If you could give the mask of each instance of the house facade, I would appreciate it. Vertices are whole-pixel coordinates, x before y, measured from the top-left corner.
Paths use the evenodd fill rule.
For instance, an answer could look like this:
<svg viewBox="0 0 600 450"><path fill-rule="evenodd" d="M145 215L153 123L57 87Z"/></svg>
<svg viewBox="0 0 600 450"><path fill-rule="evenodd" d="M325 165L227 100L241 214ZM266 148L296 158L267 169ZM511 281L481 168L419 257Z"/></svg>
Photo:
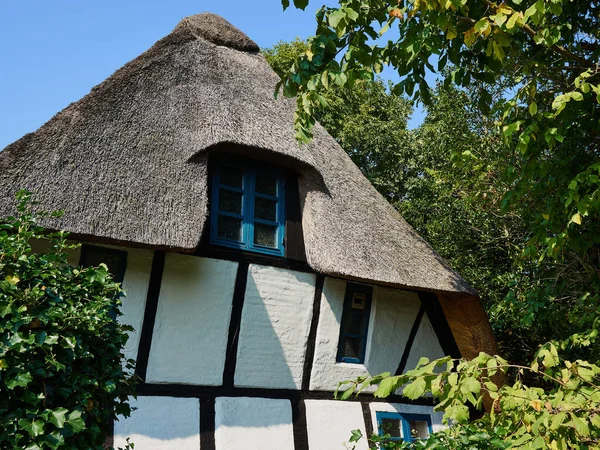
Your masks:
<svg viewBox="0 0 600 450"><path fill-rule="evenodd" d="M383 401L365 393L344 402L332 399L339 382L360 376L405 372L423 356L433 359L446 355L473 357L480 351L495 352L495 342L480 300L464 280L429 247L368 182L333 138L317 125L312 143L300 146L293 135L294 102L272 96L277 79L253 41L222 18L208 13L186 18L167 36L37 130L0 152L0 213L11 214L14 192L27 187L47 209L65 210L63 218L47 220L46 227L68 230L83 246L71 256L73 264L94 265L104 261L126 290L121 321L134 326L124 356L136 360L136 372L142 380L132 416L114 423L113 446L120 447L130 438L136 449L342 449L355 428L365 435L384 430L400 439L422 438L443 425L430 397L410 402L397 394ZM368 449L364 438L355 448Z"/></svg>

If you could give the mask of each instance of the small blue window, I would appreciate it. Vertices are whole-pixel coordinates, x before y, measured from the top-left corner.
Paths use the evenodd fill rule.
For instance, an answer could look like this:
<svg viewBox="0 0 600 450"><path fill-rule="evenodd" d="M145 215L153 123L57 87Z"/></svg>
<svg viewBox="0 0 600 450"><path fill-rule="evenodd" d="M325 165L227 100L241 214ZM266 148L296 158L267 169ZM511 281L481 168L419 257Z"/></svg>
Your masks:
<svg viewBox="0 0 600 450"><path fill-rule="evenodd" d="M388 436L388 440L397 441L402 440L408 442L412 442L419 439L427 439L432 432L431 416L423 414L408 414L393 412L377 412L376 416L378 428L378 432L380 436Z"/></svg>
<svg viewBox="0 0 600 450"><path fill-rule="evenodd" d="M218 245L279 256L284 256L283 242L285 218L284 191L284 178L281 172L274 169L257 167L249 164L245 166L219 163L213 174L211 213L211 243Z"/></svg>
<svg viewBox="0 0 600 450"><path fill-rule="evenodd" d="M365 361L368 327L371 307L372 291L372 287L351 283L347 283L343 311L340 328L340 336L338 348L337 361L340 362L361 364Z"/></svg>

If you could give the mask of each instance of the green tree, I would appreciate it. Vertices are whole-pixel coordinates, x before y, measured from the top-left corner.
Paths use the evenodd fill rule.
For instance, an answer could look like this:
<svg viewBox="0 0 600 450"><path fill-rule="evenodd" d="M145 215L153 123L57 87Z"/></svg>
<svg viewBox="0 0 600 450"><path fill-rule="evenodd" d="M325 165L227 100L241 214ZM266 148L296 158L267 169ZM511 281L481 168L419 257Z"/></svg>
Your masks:
<svg viewBox="0 0 600 450"><path fill-rule="evenodd" d="M465 93L481 118L470 117L471 130L493 129L494 145L455 152L451 161L465 171L453 183L454 193L464 192L465 204L475 205L475 211L501 216L500 225L506 225L510 239L499 238L497 242L513 246L519 253L510 275L501 284L511 286L503 301L496 304L492 314L505 321L504 328L515 326L529 333L531 352L549 337L561 337L593 328L600 299L600 157L598 130L600 126L599 3L561 0L526 0L499 2L484 0L413 0L388 2L379 0L340 0L338 7L318 10L316 33L303 57L285 75L281 84L284 95L298 97L297 138L305 141L330 87L351 88L375 77L386 64L395 68L401 78L392 91L408 95L431 106L437 100L425 77L427 72L440 72L446 86L452 85ZM586 357L598 361L598 345L585 350ZM307 2L299 0L294 5L305 8Z"/></svg>
<svg viewBox="0 0 600 450"><path fill-rule="evenodd" d="M129 416L130 410L127 400L133 391L132 361L123 362L123 350L130 327L119 324L114 318L119 315L120 298L123 293L119 285L114 282L105 265L93 268L74 268L67 263L68 251L76 247L67 243L64 232L49 233L38 225L38 219L48 215L32 212L29 192L18 193L18 215L0 221L0 440L2 448L45 449L102 449L110 424L117 414ZM36 252L32 250L32 242L48 246L46 251Z"/></svg>
<svg viewBox="0 0 600 450"><path fill-rule="evenodd" d="M402 195L404 180L416 170L411 150L412 135L407 128L408 119L412 111L410 104L407 100L393 95L382 80L378 79L348 87L339 88L333 87L324 94L325 106L317 114L317 119L339 143L377 189L390 200L397 199ZM308 49L308 42L297 39L289 43L281 42L263 52L268 62L280 76L284 76L289 67L298 62Z"/></svg>

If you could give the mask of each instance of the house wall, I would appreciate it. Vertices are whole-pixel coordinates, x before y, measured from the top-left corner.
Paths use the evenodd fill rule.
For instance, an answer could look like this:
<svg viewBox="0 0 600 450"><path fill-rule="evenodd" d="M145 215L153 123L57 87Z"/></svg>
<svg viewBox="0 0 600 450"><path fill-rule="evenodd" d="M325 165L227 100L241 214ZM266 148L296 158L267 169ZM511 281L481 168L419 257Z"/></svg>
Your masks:
<svg viewBox="0 0 600 450"><path fill-rule="evenodd" d="M248 272L240 330L235 377L235 385L269 388L300 389L302 381L303 368L312 314L316 275L258 265L250 265Z"/></svg>
<svg viewBox="0 0 600 450"><path fill-rule="evenodd" d="M249 450L294 450L294 445L291 404L289 400L240 397L236 398L218 397L215 403L215 444L216 450L240 449Z"/></svg>
<svg viewBox="0 0 600 450"><path fill-rule="evenodd" d="M138 389L138 399L131 404L137 408L129 418L115 422L114 445L123 446L128 435L137 449L188 449L217 450L233 448L264 449L344 449L352 430L359 429L366 435L376 429L376 412L381 410L431 414L435 429L441 425L441 416L433 414L431 399L421 399L422 405L409 404L397 395L390 404L368 396L344 402L331 400L339 381L388 371L395 372L401 359L407 359L406 368L411 368L421 356L436 358L444 353L426 313L419 323L421 303L417 293L374 286L365 360L364 364L336 363L346 281L314 274L308 267L279 267L210 257L167 253L162 264L160 252L122 248L129 253L123 284L128 294L124 301L122 321L136 328L126 350L127 356L138 357L138 375L146 381ZM355 446L357 450L367 450L367 443L364 439Z"/></svg>
<svg viewBox="0 0 600 450"><path fill-rule="evenodd" d="M326 400L307 400L305 403L306 407L308 439L309 448L312 450L330 450L337 449L352 448L348 442L352 431L358 429L364 437L366 434L365 422L362 408L360 403L346 403L338 401ZM366 439L362 439L356 443L355 450L368 450L368 445ZM345 447L346 443L350 447Z"/></svg>
<svg viewBox="0 0 600 450"><path fill-rule="evenodd" d="M321 312L318 325L314 362L312 368L310 388L314 390L336 390L339 381L370 375L377 375L384 372L395 372L404 351L412 327L420 307L420 301L415 293L394 289L374 287L368 334L365 364L336 363L346 282L340 279L326 278L321 299ZM437 340L435 334L425 337L426 331L423 338Z"/></svg>
<svg viewBox="0 0 600 450"><path fill-rule="evenodd" d="M182 383L204 385L220 385L222 380L235 279L238 264L234 262L176 254L166 254L158 305L153 330L146 377L146 382L157 383Z"/></svg>
<svg viewBox="0 0 600 450"><path fill-rule="evenodd" d="M200 443L199 425L200 405L198 398L184 398L141 396L137 399L130 399L130 405L135 408L129 418L116 421L114 429L114 448L124 447L127 443L127 437L134 443L136 450L198 450Z"/></svg>

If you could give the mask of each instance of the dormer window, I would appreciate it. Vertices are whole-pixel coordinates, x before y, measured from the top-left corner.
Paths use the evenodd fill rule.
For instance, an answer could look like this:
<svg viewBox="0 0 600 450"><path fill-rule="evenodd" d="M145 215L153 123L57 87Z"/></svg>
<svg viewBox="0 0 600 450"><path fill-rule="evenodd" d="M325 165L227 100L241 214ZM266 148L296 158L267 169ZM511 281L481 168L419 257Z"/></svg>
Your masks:
<svg viewBox="0 0 600 450"><path fill-rule="evenodd" d="M211 243L222 246L279 256L284 256L283 244L285 232L284 176L279 170L250 164L244 165L234 164L221 161L216 166L213 173L211 211Z"/></svg>

